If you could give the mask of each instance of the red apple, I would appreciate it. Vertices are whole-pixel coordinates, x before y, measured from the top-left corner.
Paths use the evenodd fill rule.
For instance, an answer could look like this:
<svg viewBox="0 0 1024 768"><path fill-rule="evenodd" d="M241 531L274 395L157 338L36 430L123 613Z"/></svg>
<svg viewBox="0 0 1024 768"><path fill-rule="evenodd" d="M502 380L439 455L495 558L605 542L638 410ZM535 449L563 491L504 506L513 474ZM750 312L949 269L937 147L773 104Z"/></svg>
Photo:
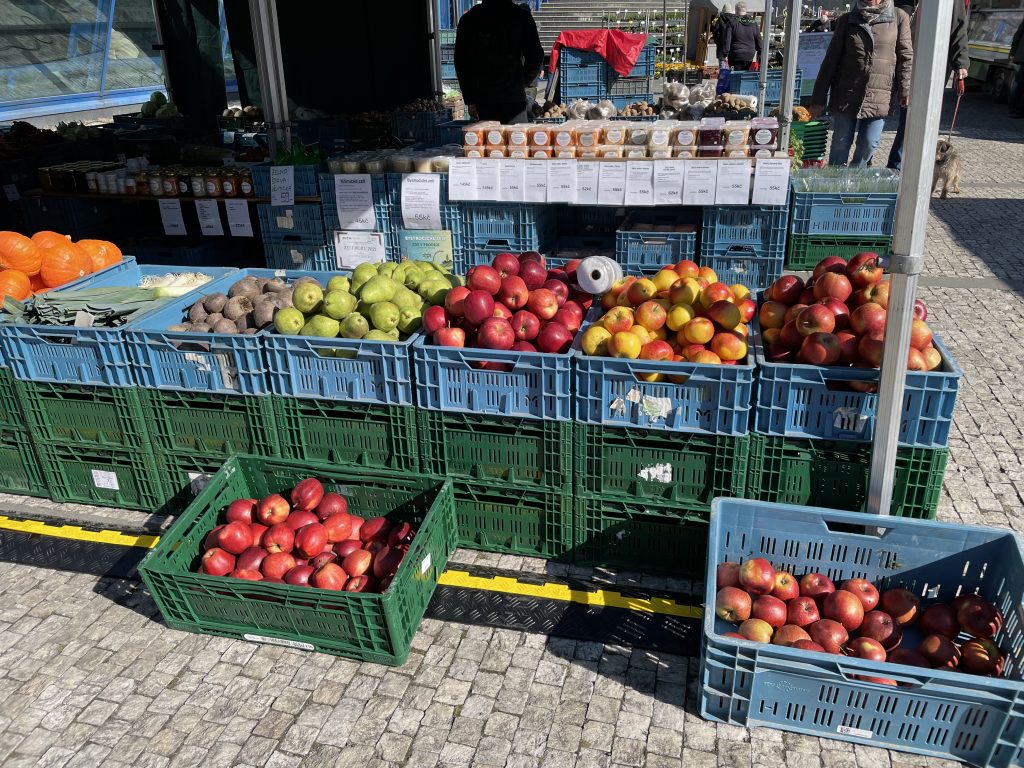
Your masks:
<svg viewBox="0 0 1024 768"><path fill-rule="evenodd" d="M404 552L397 548L386 546L373 556L372 570L374 578L381 579L395 573L401 563L404 556Z"/></svg>
<svg viewBox="0 0 1024 768"><path fill-rule="evenodd" d="M547 270L540 263L533 261L523 261L521 258L519 277L523 279L527 287L531 291L540 289L547 280Z"/></svg>
<svg viewBox="0 0 1024 768"><path fill-rule="evenodd" d="M778 628L772 640L772 644L789 647L793 647L795 643L802 641L812 641L809 635L803 628L793 625L786 625Z"/></svg>
<svg viewBox="0 0 1024 768"><path fill-rule="evenodd" d="M254 570L259 571L263 560L269 553L261 547L257 546L250 546L237 557L236 568L239 570Z"/></svg>
<svg viewBox="0 0 1024 768"><path fill-rule="evenodd" d="M328 563L335 563L339 561L337 554L332 550L325 550L309 560L309 565L315 570Z"/></svg>
<svg viewBox="0 0 1024 768"><path fill-rule="evenodd" d="M787 622L787 608L786 603L779 599L770 595L760 595L753 601L751 613L752 618L760 619L766 622L776 629L784 626Z"/></svg>
<svg viewBox="0 0 1024 768"><path fill-rule="evenodd" d="M218 541L219 533L225 526L223 523L215 526L206 536L204 540L203 547L204 551L207 550L218 547Z"/></svg>
<svg viewBox="0 0 1024 768"><path fill-rule="evenodd" d="M786 323L781 330L779 336L779 342L788 350L795 352L799 350L803 342L804 337L797 328L795 319Z"/></svg>
<svg viewBox="0 0 1024 768"><path fill-rule="evenodd" d="M365 550L356 550L344 558L341 565L342 569L351 577L363 575L371 567L372 561L372 557L371 553Z"/></svg>
<svg viewBox="0 0 1024 768"><path fill-rule="evenodd" d="M360 541L360 530L365 521L363 518L356 515L351 515L352 530L350 534L350 539L357 541Z"/></svg>
<svg viewBox="0 0 1024 768"><path fill-rule="evenodd" d="M772 329L781 329L785 323L785 318L788 308L786 304L775 301L767 301L762 305L758 315L759 321L762 331Z"/></svg>
<svg viewBox="0 0 1024 768"><path fill-rule="evenodd" d="M327 531L324 525L318 522L304 526L296 532L294 544L295 549L302 557L311 558L323 551L328 542Z"/></svg>
<svg viewBox="0 0 1024 768"><path fill-rule="evenodd" d="M252 537L251 547L263 547L263 536L269 528L261 523L254 523L249 526Z"/></svg>
<svg viewBox="0 0 1024 768"><path fill-rule="evenodd" d="M839 589L849 592L855 595L859 598L865 612L874 610L878 603L880 597L878 591L870 581L862 578L852 578L842 582Z"/></svg>
<svg viewBox="0 0 1024 768"><path fill-rule="evenodd" d="M422 327L427 335L432 335L437 331L445 327L449 324L449 317L444 306L439 305L435 305L430 307L424 312L422 322Z"/></svg>
<svg viewBox="0 0 1024 768"><path fill-rule="evenodd" d="M947 637L940 635L933 634L925 637L916 649L918 654L925 658L933 668L956 669L959 664L961 653L959 648Z"/></svg>
<svg viewBox="0 0 1024 768"><path fill-rule="evenodd" d="M515 334L509 322L503 319L491 317L481 325L477 335L479 346L486 349L501 350L510 350L516 340Z"/></svg>
<svg viewBox="0 0 1024 768"><path fill-rule="evenodd" d="M765 621L758 619L748 619L740 624L738 632L746 639L754 642L767 643L771 641L774 631L772 627Z"/></svg>
<svg viewBox="0 0 1024 768"><path fill-rule="evenodd" d="M286 552L272 552L261 562L261 571L266 577L283 579L286 573L297 565L295 560L292 555Z"/></svg>
<svg viewBox="0 0 1024 768"><path fill-rule="evenodd" d="M998 676L1002 675L1005 659L999 648L991 639L971 639L961 647L961 658L960 669L975 674L991 676Z"/></svg>
<svg viewBox="0 0 1024 768"><path fill-rule="evenodd" d="M262 575L258 570L242 569L236 569L229 574L230 577L250 581L260 581L264 579Z"/></svg>
<svg viewBox="0 0 1024 768"><path fill-rule="evenodd" d="M812 285L813 283L813 277L808 282L798 298L798 302L806 306L816 302Z"/></svg>
<svg viewBox="0 0 1024 768"><path fill-rule="evenodd" d="M737 304L740 310L741 320L744 324L750 323L757 312L757 305L752 299L745 299Z"/></svg>
<svg viewBox="0 0 1024 768"><path fill-rule="evenodd" d="M848 263L841 257L837 255L830 255L819 261L814 268L812 274L815 282L825 275L830 273L839 274L844 274Z"/></svg>
<svg viewBox="0 0 1024 768"><path fill-rule="evenodd" d="M809 304L798 303L789 307L784 318L784 323L788 323L795 320L799 315Z"/></svg>
<svg viewBox="0 0 1024 768"><path fill-rule="evenodd" d="M742 587L753 594L758 595L769 594L774 587L775 579L775 572L770 563L765 558L753 558L742 564L739 571L739 580Z"/></svg>
<svg viewBox="0 0 1024 768"><path fill-rule="evenodd" d="M217 543L220 548L233 555L239 555L251 546L252 538L251 530L248 524L241 522L231 522L221 528L217 535Z"/></svg>
<svg viewBox="0 0 1024 768"><path fill-rule="evenodd" d="M822 615L826 618L840 623L849 633L861 627L864 617L864 607L859 597L851 592L843 590L838 590L826 595L822 604Z"/></svg>
<svg viewBox="0 0 1024 768"><path fill-rule="evenodd" d="M365 521L361 527L359 533L359 539L366 544L375 540L386 541L388 535L392 527L390 522L386 517L378 516Z"/></svg>
<svg viewBox="0 0 1024 768"><path fill-rule="evenodd" d="M307 478L300 481L293 489L291 495L291 501L293 510L301 510L310 511L316 508L321 501L324 495L324 489L320 481L314 478Z"/></svg>
<svg viewBox="0 0 1024 768"><path fill-rule="evenodd" d="M806 627L820 620L821 618L817 604L813 598L806 596L801 596L791 599L787 606L787 624L790 624L801 627Z"/></svg>
<svg viewBox="0 0 1024 768"><path fill-rule="evenodd" d="M800 296L804 288L804 283L802 279L793 275L784 275L775 281L769 289L767 299L789 305L796 303Z"/></svg>
<svg viewBox="0 0 1024 768"><path fill-rule="evenodd" d="M492 262L492 266L503 280L510 276L515 276L519 274L520 268L520 263L518 259L514 254L505 252L497 255Z"/></svg>
<svg viewBox="0 0 1024 768"><path fill-rule="evenodd" d="M861 636L876 640L887 650L896 647L902 639L902 629L889 614L879 610L873 610L865 614L860 630Z"/></svg>
<svg viewBox="0 0 1024 768"><path fill-rule="evenodd" d="M284 581L288 584L300 586L308 586L311 578L316 569L308 565L297 565L285 572Z"/></svg>
<svg viewBox="0 0 1024 768"><path fill-rule="evenodd" d="M337 555L339 559L343 559L353 552L361 549L361 541L349 539L338 543L334 547L334 551Z"/></svg>
<svg viewBox="0 0 1024 768"><path fill-rule="evenodd" d="M209 575L218 576L226 576L235 569L236 561L234 556L220 548L214 547L206 551L202 557L199 572Z"/></svg>
<svg viewBox="0 0 1024 768"><path fill-rule="evenodd" d="M849 655L864 659L881 662L886 660L887 655L886 651L880 643L873 639L865 637L860 637L852 639L847 645L846 649Z"/></svg>
<svg viewBox="0 0 1024 768"><path fill-rule="evenodd" d="M290 553L294 547L294 540L295 532L285 523L279 523L270 527L263 537L263 545L266 550L271 553Z"/></svg>
<svg viewBox="0 0 1024 768"><path fill-rule="evenodd" d="M560 323L552 321L543 325L536 339L536 346L540 352L554 354L563 354L569 350L573 340L573 334L565 326Z"/></svg>
<svg viewBox="0 0 1024 768"><path fill-rule="evenodd" d="M469 293L464 302L464 316L467 321L475 325L479 325L486 319L494 316L494 310L495 302L493 296L485 290L474 290Z"/></svg>
<svg viewBox="0 0 1024 768"><path fill-rule="evenodd" d="M960 629L956 615L950 606L939 604L933 604L922 612L920 618L920 630L924 635L935 634L942 635L952 640L958 636Z"/></svg>
<svg viewBox="0 0 1024 768"><path fill-rule="evenodd" d="M809 597L820 603L826 595L835 591L835 587L832 581L825 575L817 572L813 572L804 575L800 581L800 591L802 596Z"/></svg>
<svg viewBox="0 0 1024 768"><path fill-rule="evenodd" d="M281 523L286 520L290 512L290 506L287 500L279 494L272 494L260 500L257 510L257 516L260 522L268 527Z"/></svg>
<svg viewBox="0 0 1024 768"><path fill-rule="evenodd" d="M841 347L837 336L830 333L814 333L805 337L797 356L798 361L805 364L819 366L828 366L835 365L839 360L841 353Z"/></svg>
<svg viewBox="0 0 1024 768"><path fill-rule="evenodd" d="M546 288L540 288L531 292L527 304L528 309L532 312L542 321L553 319L557 312L559 307L557 296L550 290Z"/></svg>
<svg viewBox="0 0 1024 768"><path fill-rule="evenodd" d="M856 361L859 354L859 339L855 334L849 331L840 331L835 335L839 345L839 357L838 364L844 366L852 365Z"/></svg>
<svg viewBox="0 0 1024 768"><path fill-rule="evenodd" d="M812 640L822 646L827 653L840 654L849 639L849 634L843 625L833 620L827 619L822 619L806 628Z"/></svg>
<svg viewBox="0 0 1024 768"><path fill-rule="evenodd" d="M582 310L577 310L569 309L569 305L573 302L567 302L556 314L553 322L563 325L571 334L575 334L579 330L582 320Z"/></svg>
<svg viewBox="0 0 1024 768"><path fill-rule="evenodd" d="M858 352L862 360L868 365L875 368L880 366L884 350L884 341L867 336L862 336L858 343ZM877 382L854 382L852 383L866 385L864 391L874 392L877 388Z"/></svg>
<svg viewBox="0 0 1024 768"><path fill-rule="evenodd" d="M911 337L910 341L911 347L917 350L922 351L931 346L933 341L933 336L931 330L924 321L916 319L912 321L911 330Z"/></svg>
<svg viewBox="0 0 1024 768"><path fill-rule="evenodd" d="M957 622L964 631L976 638L992 638L1002 626L1002 616L997 607L979 597L979 598L963 602L958 609L956 615Z"/></svg>
<svg viewBox="0 0 1024 768"><path fill-rule="evenodd" d="M511 324L516 339L520 341L528 341L536 338L540 330L540 320L536 315L527 310L520 310L514 314L511 320Z"/></svg>
<svg viewBox="0 0 1024 768"><path fill-rule="evenodd" d="M470 291L481 290L486 292L492 296L496 295L500 288L502 279L500 273L492 267L487 265L479 265L470 268L466 275L466 286Z"/></svg>
<svg viewBox="0 0 1024 768"><path fill-rule="evenodd" d="M351 578L346 584L343 591L360 593L373 591L374 580L366 574Z"/></svg>
<svg viewBox="0 0 1024 768"><path fill-rule="evenodd" d="M557 304L559 307L563 306L568 299L569 292L566 284L562 281L549 279L543 284L542 288L549 290L555 295Z"/></svg>
<svg viewBox="0 0 1024 768"><path fill-rule="evenodd" d="M806 337L816 333L831 333L835 327L835 316L828 307L822 304L811 304L799 313L795 321L797 329L802 336Z"/></svg>
<svg viewBox="0 0 1024 768"><path fill-rule="evenodd" d="M918 298L914 301L913 317L918 320L927 321L928 313L927 307L924 301Z"/></svg>
<svg viewBox="0 0 1024 768"><path fill-rule="evenodd" d="M869 302L854 309L850 316L850 327L853 332L859 335L872 335L879 339L884 332L887 314L886 310L876 303Z"/></svg>
<svg viewBox="0 0 1024 768"><path fill-rule="evenodd" d="M887 661L891 663L927 668L931 666L925 658L915 651L902 648L894 648L888 654Z"/></svg>
<svg viewBox="0 0 1024 768"><path fill-rule="evenodd" d="M716 594L715 611L716 615L723 620L735 624L739 624L751 617L752 603L750 595L741 589L733 586L721 588Z"/></svg>
<svg viewBox="0 0 1024 768"><path fill-rule="evenodd" d="M463 329L455 327L445 327L435 332L434 337L435 344L440 346L455 347L465 347L466 334Z"/></svg>
<svg viewBox="0 0 1024 768"><path fill-rule="evenodd" d="M526 306L529 296L529 290L524 280L517 275L511 275L503 279L497 295L497 299L514 312L520 310Z"/></svg>
<svg viewBox="0 0 1024 768"><path fill-rule="evenodd" d="M873 252L861 252L852 257L846 267L846 275L855 289L862 289L878 283L883 279L883 270L878 264L878 254Z"/></svg>
<svg viewBox="0 0 1024 768"><path fill-rule="evenodd" d="M830 310L833 314L835 318L835 331L843 331L847 329L849 325L849 321L850 311L847 305L840 300L833 297L826 297L819 302Z"/></svg>
<svg viewBox="0 0 1024 768"><path fill-rule="evenodd" d="M804 640L800 639L793 643L792 647L800 650L817 652L822 653L826 652L822 646L810 640Z"/></svg>
<svg viewBox="0 0 1024 768"><path fill-rule="evenodd" d="M387 540L388 545L394 547L401 544L410 544L415 535L415 531L410 524L405 521L394 526L389 533Z"/></svg>
<svg viewBox="0 0 1024 768"><path fill-rule="evenodd" d="M338 513L327 518L322 522L327 534L328 542L334 544L348 539L351 533L351 529L352 525L351 518L347 513Z"/></svg>
<svg viewBox="0 0 1024 768"><path fill-rule="evenodd" d="M816 279L813 290L816 299L821 300L832 297L840 302L844 302L849 298L853 291L850 281L845 275L833 272L828 272Z"/></svg>
<svg viewBox="0 0 1024 768"><path fill-rule="evenodd" d="M799 596L799 583L797 579L788 572L778 571L776 573L775 584L771 593L775 597L784 601L789 601Z"/></svg>
<svg viewBox="0 0 1024 768"><path fill-rule="evenodd" d="M470 289L464 286L458 286L451 289L446 296L444 305L447 312L452 318L462 318L464 315L464 302L466 298L470 293Z"/></svg>
<svg viewBox="0 0 1024 768"><path fill-rule="evenodd" d="M244 498L235 500L227 507L226 518L228 522L238 522L247 524L251 524L256 518L257 500L255 499Z"/></svg>
<svg viewBox="0 0 1024 768"><path fill-rule="evenodd" d="M335 563L330 563L321 567L314 572L310 580L312 585L317 588L338 591L342 591L348 580L348 576L342 568Z"/></svg>
<svg viewBox="0 0 1024 768"><path fill-rule="evenodd" d="M306 510L293 510L284 523L294 531L297 531L303 527L313 523L318 523L319 519L314 512Z"/></svg>
<svg viewBox="0 0 1024 768"><path fill-rule="evenodd" d="M519 352L524 352L535 353L539 351L537 349L531 342L523 340L524 341L517 341L512 347L510 351Z"/></svg>
<svg viewBox="0 0 1024 768"><path fill-rule="evenodd" d="M740 564L733 562L722 562L716 568L716 586L719 590L725 587L736 587L740 586L739 576Z"/></svg>
<svg viewBox="0 0 1024 768"><path fill-rule="evenodd" d="M905 627L914 623L920 612L920 599L913 593L905 589L897 588L888 590L881 595L879 606L881 610L890 615L899 626Z"/></svg>
<svg viewBox="0 0 1024 768"><path fill-rule="evenodd" d="M321 522L336 514L343 514L348 512L348 505L346 499L339 494L332 492L327 492L316 509L316 514Z"/></svg>
<svg viewBox="0 0 1024 768"><path fill-rule="evenodd" d="M519 254L518 259L521 266L527 262L535 262L546 269L546 262L544 256L540 253L536 251L529 251Z"/></svg>

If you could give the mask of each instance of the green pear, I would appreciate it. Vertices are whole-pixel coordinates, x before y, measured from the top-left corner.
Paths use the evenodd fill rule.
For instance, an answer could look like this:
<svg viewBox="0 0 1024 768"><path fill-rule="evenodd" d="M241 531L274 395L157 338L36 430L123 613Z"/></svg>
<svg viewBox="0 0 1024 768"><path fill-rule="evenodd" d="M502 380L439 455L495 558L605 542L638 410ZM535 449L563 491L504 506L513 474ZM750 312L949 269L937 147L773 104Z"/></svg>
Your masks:
<svg viewBox="0 0 1024 768"><path fill-rule="evenodd" d="M273 318L275 329L278 333L286 335L298 335L306 322L303 313L294 308L282 308L275 313Z"/></svg>
<svg viewBox="0 0 1024 768"><path fill-rule="evenodd" d="M351 278L352 282L364 283L371 278L377 275L377 265L372 263L364 263L358 265L354 270Z"/></svg>
<svg viewBox="0 0 1024 768"><path fill-rule="evenodd" d="M443 278L420 285L419 293L427 302L433 305L439 305L443 304L448 293L452 286Z"/></svg>
<svg viewBox="0 0 1024 768"><path fill-rule="evenodd" d="M359 290L358 296L360 301L370 304L381 302L390 302L394 296L398 286L396 282L389 277L381 276L377 276L366 282Z"/></svg>
<svg viewBox="0 0 1024 768"><path fill-rule="evenodd" d="M312 316L306 323L300 331L300 335L324 338L336 338L340 330L340 323L335 319L324 315L318 314Z"/></svg>
<svg viewBox="0 0 1024 768"><path fill-rule="evenodd" d="M372 304L370 311L370 320L373 327L378 330L386 332L396 328L400 319L400 310L398 306L388 301Z"/></svg>
<svg viewBox="0 0 1024 768"><path fill-rule="evenodd" d="M330 317L336 320L342 320L355 310L357 303L357 298L348 292L337 290L328 290L323 299L323 312Z"/></svg>
<svg viewBox="0 0 1024 768"><path fill-rule="evenodd" d="M401 334L409 335L419 329L422 323L422 316L420 310L408 308L403 308L400 312L400 318L397 327Z"/></svg>
<svg viewBox="0 0 1024 768"><path fill-rule="evenodd" d="M404 286L399 285L391 302L400 308L417 308L421 306L423 302L422 298L418 294Z"/></svg>
<svg viewBox="0 0 1024 768"><path fill-rule="evenodd" d="M393 330L387 331L385 335L392 341L400 341L401 337L398 329L394 328Z"/></svg>
<svg viewBox="0 0 1024 768"><path fill-rule="evenodd" d="M342 275L336 275L330 279L327 285L327 292L336 291L352 292L351 287L351 280L348 276Z"/></svg>
<svg viewBox="0 0 1024 768"><path fill-rule="evenodd" d="M292 301L294 308L307 315L316 312L323 298L323 292L321 287L317 284L313 282L304 282L295 286L292 293Z"/></svg>
<svg viewBox="0 0 1024 768"><path fill-rule="evenodd" d="M362 339L369 341L392 342L395 340L387 333L376 329L371 329Z"/></svg>
<svg viewBox="0 0 1024 768"><path fill-rule="evenodd" d="M356 339L363 338L370 330L368 320L356 311L349 315L341 322L339 335L345 338Z"/></svg>

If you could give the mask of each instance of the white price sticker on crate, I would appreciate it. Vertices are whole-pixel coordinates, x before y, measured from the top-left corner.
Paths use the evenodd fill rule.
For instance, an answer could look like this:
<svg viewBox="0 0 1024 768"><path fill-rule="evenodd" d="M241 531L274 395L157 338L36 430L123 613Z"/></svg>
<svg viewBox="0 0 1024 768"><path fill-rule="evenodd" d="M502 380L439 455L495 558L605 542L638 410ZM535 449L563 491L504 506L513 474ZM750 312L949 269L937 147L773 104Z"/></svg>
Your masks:
<svg viewBox="0 0 1024 768"><path fill-rule="evenodd" d="M421 574L424 574L430 569L432 562L430 553L427 553L421 562L420 568Z"/></svg>
<svg viewBox="0 0 1024 768"><path fill-rule="evenodd" d="M248 641L280 646L308 651L316 651L315 646L309 643L298 641L259 635L246 633L242 637Z"/></svg>
<svg viewBox="0 0 1024 768"><path fill-rule="evenodd" d="M119 484L117 476L114 472L99 470L91 470L93 482L95 487L101 489L115 490L116 491L120 490Z"/></svg>

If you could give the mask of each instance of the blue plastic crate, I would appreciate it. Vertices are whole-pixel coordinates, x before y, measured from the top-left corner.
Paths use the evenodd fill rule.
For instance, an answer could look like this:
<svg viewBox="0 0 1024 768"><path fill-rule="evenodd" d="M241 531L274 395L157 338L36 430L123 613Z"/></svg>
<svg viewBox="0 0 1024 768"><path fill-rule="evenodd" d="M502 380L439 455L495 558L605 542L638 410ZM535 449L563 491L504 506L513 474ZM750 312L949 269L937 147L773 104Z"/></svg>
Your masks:
<svg viewBox="0 0 1024 768"><path fill-rule="evenodd" d="M452 120L452 109L445 109L437 112L394 112L391 117L391 127L393 135L403 141L408 141L425 144L427 146L436 146L438 142L438 136L437 125Z"/></svg>
<svg viewBox="0 0 1024 768"><path fill-rule="evenodd" d="M317 180L318 172L318 166L312 165L295 165L294 170L294 193L296 197L316 197L319 193ZM270 173L271 163L252 165L252 170L255 194L259 197L269 197L271 193Z"/></svg>
<svg viewBox="0 0 1024 768"><path fill-rule="evenodd" d="M572 346L575 401L575 419L581 422L617 427L634 427L705 434L742 436L749 433L749 418L754 386L754 363L752 354L743 362L732 365L718 365L588 356L582 352L582 333L602 315L602 309L592 309ZM642 375L664 373L664 379L657 382L643 381Z"/></svg>
<svg viewBox="0 0 1024 768"><path fill-rule="evenodd" d="M870 236L892 236L897 197L897 193L838 193L800 192L793 190L793 210L791 233L797 235Z"/></svg>
<svg viewBox="0 0 1024 768"><path fill-rule="evenodd" d="M571 369L571 353L552 354L435 346L426 336L421 336L411 348L416 378L416 405L421 408L444 411L455 411L488 415L542 419L568 420L572 418ZM511 370L501 370L496 366L510 366ZM488 369L479 368L480 364L488 364Z"/></svg>
<svg viewBox="0 0 1024 768"><path fill-rule="evenodd" d="M507 249L518 252L545 249L554 241L557 231L557 213L554 206L539 204L482 204L466 203L464 207L466 244L474 248L508 245Z"/></svg>
<svg viewBox="0 0 1024 768"><path fill-rule="evenodd" d="M0 339L8 364L16 378L29 381L100 386L133 386L136 382L134 370L125 341L126 329L161 311L152 310L125 326L117 328L0 324ZM108 287L135 287L142 276L181 271L181 267L170 265L139 265L133 260L128 260L97 274L50 292L55 295L73 289ZM222 276L237 271L230 268L205 268L204 272L213 276ZM194 291L186 295L195 297Z"/></svg>
<svg viewBox="0 0 1024 768"><path fill-rule="evenodd" d="M263 241L267 243L287 243L316 244L325 241L324 223L321 205L314 203L297 204L293 206L274 206L268 203L258 203L257 210Z"/></svg>
<svg viewBox="0 0 1024 768"><path fill-rule="evenodd" d="M732 71L729 86L730 92L735 95L754 96L759 96L760 90L760 73L756 71ZM768 71L766 78L765 106L778 105L781 99L782 73L781 69L773 69ZM802 72L798 67L795 74L795 88L794 92L798 97L801 91Z"/></svg>
<svg viewBox="0 0 1024 768"><path fill-rule="evenodd" d="M264 244L264 250L267 267L271 269L324 271L337 269L336 254L334 244L307 245L299 244Z"/></svg>
<svg viewBox="0 0 1024 768"><path fill-rule="evenodd" d="M475 120L457 119L442 123L437 126L437 133L439 144L455 144L462 145L464 140L463 137L463 128L475 122Z"/></svg>
<svg viewBox="0 0 1024 768"><path fill-rule="evenodd" d="M768 206L748 205L744 206L705 206L703 210L702 244L700 253L711 256L722 253L722 246L736 245L755 246L781 245L784 250L787 233L788 206Z"/></svg>
<svg viewBox="0 0 1024 768"><path fill-rule="evenodd" d="M879 371L871 369L818 366L769 362L765 357L757 318L751 323L751 339L759 370L759 381L755 399L754 428L759 433L789 437L860 441L871 441L874 435L878 395L846 390L848 382L878 382ZM926 448L942 448L947 447L962 371L936 335L932 341L943 360L941 369L933 371L907 371L899 436L899 445Z"/></svg>
<svg viewBox="0 0 1024 768"><path fill-rule="evenodd" d="M732 499L717 499L712 503L705 587L705 606L714 605L717 563L761 557L797 576L821 571L836 583L848 578L866 578L881 589L904 587L916 593L925 604L950 602L957 596L977 592L995 602L1006 618L994 641L1007 655L1003 676L994 678L804 651L723 636L733 629L708 610L704 612L700 680L700 712L706 719L750 728L761 726L966 762L973 765L1007 768L1024 764L1021 742L1024 725L1021 647L1024 643L1024 550L1019 536L1005 530ZM914 648L920 636L913 627L902 645ZM869 682L863 677L895 680L898 686Z"/></svg>
<svg viewBox="0 0 1024 768"><path fill-rule="evenodd" d="M619 76L598 52L571 48L561 48L559 54L560 79L562 69L588 67L603 68L606 82L609 72L613 78ZM650 76L653 72L656 50L655 46L647 45L641 52L633 68L627 76L632 77L643 77Z"/></svg>
<svg viewBox="0 0 1024 768"><path fill-rule="evenodd" d="M765 290L782 275L785 258L784 244L778 244L752 246L734 245L718 246L713 253L703 253L698 260L699 266L706 266L714 270L720 281L728 285L739 283L745 286L753 292Z"/></svg>
<svg viewBox="0 0 1024 768"><path fill-rule="evenodd" d="M648 270L664 266L671 266L684 259L694 259L696 250L696 230L687 232L675 232L655 231L657 226L671 226L689 223L677 213L666 212L644 211L635 213L624 221L617 232L615 245L616 259L626 271Z"/></svg>

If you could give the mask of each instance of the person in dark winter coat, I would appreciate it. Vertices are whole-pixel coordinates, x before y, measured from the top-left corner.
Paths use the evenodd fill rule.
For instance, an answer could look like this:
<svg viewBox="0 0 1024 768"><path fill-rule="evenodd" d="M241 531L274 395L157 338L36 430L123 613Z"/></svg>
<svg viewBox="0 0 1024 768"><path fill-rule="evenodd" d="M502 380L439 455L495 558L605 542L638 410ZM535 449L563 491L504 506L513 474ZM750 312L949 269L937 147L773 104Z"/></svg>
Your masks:
<svg viewBox="0 0 1024 768"><path fill-rule="evenodd" d="M913 54L910 19L904 11L892 7L892 0L856 0L855 9L837 18L832 38L820 68L811 101L810 113L816 117L821 114L827 102L834 121L829 165L846 165L850 163L849 152L856 136L856 146L852 164L862 167L868 166L880 140L885 118L890 113L894 101L905 107L909 101Z"/></svg>
<svg viewBox="0 0 1024 768"><path fill-rule="evenodd" d="M712 39L716 47L716 53L720 63L720 68L724 69L728 67L728 63L724 54L726 41L727 28L737 19L733 12L733 6L729 3L724 2L718 15L711 23L711 31Z"/></svg>
<svg viewBox="0 0 1024 768"><path fill-rule="evenodd" d="M727 27L722 56L728 63L732 70L750 71L752 63L758 59L762 48L762 40L757 20L747 14L747 8L744 2L738 2L736 6L736 17Z"/></svg>
<svg viewBox="0 0 1024 768"><path fill-rule="evenodd" d="M1014 118L1024 118L1024 19L1015 32L1012 42L1010 54L1011 60L1016 66L1015 81L1010 93L1009 102L1009 117Z"/></svg>
<svg viewBox="0 0 1024 768"><path fill-rule="evenodd" d="M952 71L954 88L959 88L968 75L969 60L967 46L968 15L965 3L961 0L954 0L947 60L947 69ZM897 132L888 158L887 167L898 171L901 170L907 111L906 107L901 107ZM912 37L916 37L916 0L896 0L896 7L906 11L913 21L912 26Z"/></svg>
<svg viewBox="0 0 1024 768"><path fill-rule="evenodd" d="M541 72L544 54L535 22L528 8L520 6L513 0L484 0L463 15L457 27L454 64L464 100L473 119L497 120L507 124L526 122L528 118L526 112L527 102L525 89Z"/></svg>

